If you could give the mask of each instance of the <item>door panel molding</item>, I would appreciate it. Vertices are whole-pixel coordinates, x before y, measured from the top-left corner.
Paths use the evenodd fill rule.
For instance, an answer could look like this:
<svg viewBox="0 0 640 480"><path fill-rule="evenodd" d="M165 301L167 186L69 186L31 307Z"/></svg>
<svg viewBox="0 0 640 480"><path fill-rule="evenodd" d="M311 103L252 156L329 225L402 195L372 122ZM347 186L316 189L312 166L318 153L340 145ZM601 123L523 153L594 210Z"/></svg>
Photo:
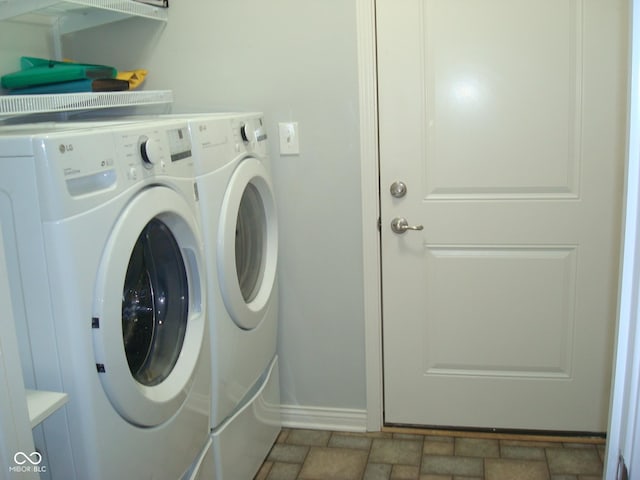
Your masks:
<svg viewBox="0 0 640 480"><path fill-rule="evenodd" d="M578 248L574 245L561 246L481 245L426 245L425 266L427 290L424 294L425 321L423 343L428 346L423 362L425 375L455 375L481 377L513 377L571 379L572 374L573 338L575 323L575 300ZM483 340L463 347L459 342L460 334ZM516 317L529 318L514 331ZM498 278L498 282L486 282L487 270L493 270L492 279ZM501 332L502 335L487 337L486 331ZM437 318L444 311L448 318ZM473 322L466 321L473 316ZM456 289L448 289L453 284Z"/></svg>
<svg viewBox="0 0 640 480"><path fill-rule="evenodd" d="M424 158L426 199L521 199L575 198L579 197L579 179L581 152L582 86L581 76L583 68L582 49L583 25L582 0L542 0L533 6L525 0L488 0L481 2L438 0L426 0L419 5L421 13L419 37L423 42L414 63L416 71L424 67L426 81L416 101L425 107L416 122L421 125L421 137L426 139ZM476 159L476 151L488 151L500 165L500 171L483 169ZM522 112L520 105L532 96L536 98L535 107ZM500 41L501 36L508 36L511 41L507 43ZM527 22L516 22L521 17Z"/></svg>

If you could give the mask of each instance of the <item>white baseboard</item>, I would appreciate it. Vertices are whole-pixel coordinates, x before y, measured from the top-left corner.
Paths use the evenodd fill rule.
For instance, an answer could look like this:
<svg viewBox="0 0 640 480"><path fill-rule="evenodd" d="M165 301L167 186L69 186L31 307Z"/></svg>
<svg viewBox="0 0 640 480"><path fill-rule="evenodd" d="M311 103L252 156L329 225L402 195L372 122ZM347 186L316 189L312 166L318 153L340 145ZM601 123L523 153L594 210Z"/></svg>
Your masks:
<svg viewBox="0 0 640 480"><path fill-rule="evenodd" d="M356 432L363 432L367 431L367 417L366 410L313 407L293 405L281 405L281 419L283 427L292 428L298 428Z"/></svg>

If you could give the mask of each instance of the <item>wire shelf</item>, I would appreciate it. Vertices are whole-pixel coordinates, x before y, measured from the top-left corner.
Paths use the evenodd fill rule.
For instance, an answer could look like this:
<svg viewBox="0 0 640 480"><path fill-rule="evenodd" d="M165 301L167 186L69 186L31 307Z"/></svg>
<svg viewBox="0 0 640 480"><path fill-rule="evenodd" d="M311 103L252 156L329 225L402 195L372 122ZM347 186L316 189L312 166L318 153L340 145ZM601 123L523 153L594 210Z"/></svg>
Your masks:
<svg viewBox="0 0 640 480"><path fill-rule="evenodd" d="M61 17L79 15L87 16L91 10L112 12L122 17L134 16L163 21L168 21L168 9L131 0L5 0L0 0L0 20L8 19L29 13L55 17Z"/></svg>
<svg viewBox="0 0 640 480"><path fill-rule="evenodd" d="M22 95L0 96L0 117L8 116L86 110L173 103L173 93L169 89L159 91L140 91L84 93L52 94L48 95Z"/></svg>
<svg viewBox="0 0 640 480"><path fill-rule="evenodd" d="M0 20L39 17L57 19L58 33L69 32L102 24L128 17L141 17L164 21L168 19L168 9L131 0L0 0ZM0 118L23 115L65 112L173 103L173 94L170 90L156 91L142 91L79 93L34 95L0 95Z"/></svg>
<svg viewBox="0 0 640 480"><path fill-rule="evenodd" d="M167 21L167 9L154 6L131 0L66 0L62 2L57 2L53 5L45 9L51 12L56 11L62 15L78 8L82 9L89 8L101 10L106 10L131 16L135 16Z"/></svg>

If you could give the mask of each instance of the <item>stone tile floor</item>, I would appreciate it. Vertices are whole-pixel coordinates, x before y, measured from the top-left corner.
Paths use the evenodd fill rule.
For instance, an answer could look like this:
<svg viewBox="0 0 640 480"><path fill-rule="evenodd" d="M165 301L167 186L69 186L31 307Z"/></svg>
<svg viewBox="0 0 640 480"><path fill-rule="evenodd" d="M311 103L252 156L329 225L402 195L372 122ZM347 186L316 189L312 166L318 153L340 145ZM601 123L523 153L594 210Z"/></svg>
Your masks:
<svg viewBox="0 0 640 480"><path fill-rule="evenodd" d="M516 440L506 440L501 437L478 438L448 434L428 435L401 433L352 433L296 429L284 429L254 480L594 480L602 478L605 449L604 441L597 439L589 443L549 441L536 441L521 437Z"/></svg>

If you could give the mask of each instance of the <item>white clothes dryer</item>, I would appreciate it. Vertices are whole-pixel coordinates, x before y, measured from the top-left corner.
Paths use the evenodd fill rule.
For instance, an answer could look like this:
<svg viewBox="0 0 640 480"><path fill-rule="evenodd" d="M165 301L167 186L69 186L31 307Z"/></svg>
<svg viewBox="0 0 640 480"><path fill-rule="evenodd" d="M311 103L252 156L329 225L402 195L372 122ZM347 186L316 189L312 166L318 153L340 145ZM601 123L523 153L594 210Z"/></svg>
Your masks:
<svg viewBox="0 0 640 480"><path fill-rule="evenodd" d="M276 352L278 313L277 265L278 257L278 229L276 207L269 169L266 135L261 113L200 115L190 117L189 126L192 137L197 188L200 198L208 281L208 298L211 338L213 387L212 416L214 462L219 480L240 480L253 478L274 442L280 430L280 403L278 360Z"/></svg>
<svg viewBox="0 0 640 480"><path fill-rule="evenodd" d="M27 388L62 391L70 396L66 406L43 422L34 435L36 446L42 455L47 479L77 479L152 478L174 480L193 474L193 465L209 439L211 388L209 336L206 315L206 283L198 202L195 193L190 136L185 122L175 120L138 123L46 124L0 129L0 215L8 256L13 259L8 268Z"/></svg>

